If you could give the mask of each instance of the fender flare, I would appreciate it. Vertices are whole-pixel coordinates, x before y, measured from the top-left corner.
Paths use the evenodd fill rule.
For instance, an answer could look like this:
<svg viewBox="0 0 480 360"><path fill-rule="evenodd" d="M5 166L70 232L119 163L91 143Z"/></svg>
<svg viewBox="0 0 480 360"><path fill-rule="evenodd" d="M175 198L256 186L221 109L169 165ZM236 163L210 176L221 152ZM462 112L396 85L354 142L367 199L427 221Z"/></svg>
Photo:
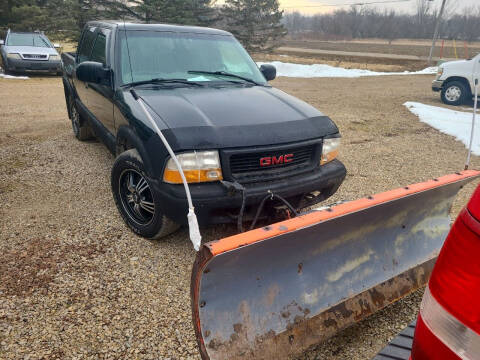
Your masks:
<svg viewBox="0 0 480 360"><path fill-rule="evenodd" d="M157 173L156 173L149 156L147 151L143 143L139 137L132 128L126 125L124 125L118 128L116 139L116 154L117 156L122 152L131 148L135 148L141 156L147 175L153 178L156 178Z"/></svg>

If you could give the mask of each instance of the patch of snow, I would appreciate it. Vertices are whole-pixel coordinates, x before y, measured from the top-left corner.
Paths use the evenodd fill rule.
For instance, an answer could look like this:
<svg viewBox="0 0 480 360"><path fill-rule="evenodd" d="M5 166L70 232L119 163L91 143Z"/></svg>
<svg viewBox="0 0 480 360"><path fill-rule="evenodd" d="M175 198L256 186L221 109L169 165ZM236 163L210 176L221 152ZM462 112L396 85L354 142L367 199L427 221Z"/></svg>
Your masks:
<svg viewBox="0 0 480 360"><path fill-rule="evenodd" d="M418 116L421 122L425 123L445 134L453 136L459 141L464 142L466 149L469 146L473 112L464 112L452 110L441 107L427 105L415 102L406 102L404 105L414 114ZM478 120L480 120L480 116L477 117L472 148L472 153L476 155L480 155L480 130L478 127Z"/></svg>
<svg viewBox="0 0 480 360"><path fill-rule="evenodd" d="M0 78L9 79L18 79L25 80L30 78L27 76L17 76L7 75L3 73L0 73Z"/></svg>
<svg viewBox="0 0 480 360"><path fill-rule="evenodd" d="M307 78L330 77L356 78L360 77L371 76L403 75L428 75L437 73L437 67L430 67L419 71L413 72L406 71L404 72L377 72L368 70L356 69L347 69L339 67L335 67L323 64L316 64L308 65L291 63L287 63L279 61L268 62L270 63L260 62L257 63L259 66L263 64L270 64L275 66L277 70L277 76L292 77Z"/></svg>

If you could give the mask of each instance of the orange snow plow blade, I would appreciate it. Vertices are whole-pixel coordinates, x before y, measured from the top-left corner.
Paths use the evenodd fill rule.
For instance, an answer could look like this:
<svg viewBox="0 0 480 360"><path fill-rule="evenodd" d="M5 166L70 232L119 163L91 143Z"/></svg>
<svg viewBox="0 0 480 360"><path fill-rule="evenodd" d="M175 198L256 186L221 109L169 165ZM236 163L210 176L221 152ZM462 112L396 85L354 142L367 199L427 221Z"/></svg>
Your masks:
<svg viewBox="0 0 480 360"><path fill-rule="evenodd" d="M193 267L191 288L193 321L202 359L282 359L301 354L309 347L331 336L340 330L360 320L426 284L437 256L450 227L449 212L456 193L468 182L480 176L480 172L469 170L342 204L325 210L311 212L286 221L230 237L204 244L198 253Z"/></svg>

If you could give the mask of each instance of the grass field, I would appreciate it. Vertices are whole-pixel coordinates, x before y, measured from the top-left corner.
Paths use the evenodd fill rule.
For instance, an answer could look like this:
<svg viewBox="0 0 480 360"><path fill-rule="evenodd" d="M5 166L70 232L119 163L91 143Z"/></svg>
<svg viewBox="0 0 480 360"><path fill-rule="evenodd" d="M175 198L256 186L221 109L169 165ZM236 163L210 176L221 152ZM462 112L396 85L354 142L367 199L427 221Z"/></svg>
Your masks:
<svg viewBox="0 0 480 360"><path fill-rule="evenodd" d="M283 46L304 48L330 50L348 51L357 52L367 52L388 54L409 55L428 57L431 45L431 40L415 40L401 39L389 44L387 40L373 39L342 41L327 41L307 39L287 39L283 41ZM445 40L445 44L443 54L444 58L456 58L455 52L454 42L450 40ZM480 52L480 43L467 43L468 56L474 56ZM465 46L463 41L456 42L457 52L459 58L465 58ZM436 46L434 56L439 57L442 40L438 40Z"/></svg>

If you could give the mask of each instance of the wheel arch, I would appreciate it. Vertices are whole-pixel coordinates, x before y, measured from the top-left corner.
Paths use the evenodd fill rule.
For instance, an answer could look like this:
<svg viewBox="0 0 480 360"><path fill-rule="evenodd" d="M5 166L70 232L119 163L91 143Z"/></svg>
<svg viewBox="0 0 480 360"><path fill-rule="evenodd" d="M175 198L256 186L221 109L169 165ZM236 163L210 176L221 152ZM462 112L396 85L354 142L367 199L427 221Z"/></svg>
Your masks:
<svg viewBox="0 0 480 360"><path fill-rule="evenodd" d="M120 155L123 152L132 149L136 149L141 157L146 171L148 175L154 177L158 175L152 165L152 162L145 147L143 143L133 129L126 125L120 127L117 132L116 141L116 156Z"/></svg>
<svg viewBox="0 0 480 360"><path fill-rule="evenodd" d="M453 76L446 79L443 85L443 89L445 89L448 84L454 81L458 81L463 83L466 87L469 92L469 94L472 94L472 91L471 86L469 80L464 77L457 76Z"/></svg>

